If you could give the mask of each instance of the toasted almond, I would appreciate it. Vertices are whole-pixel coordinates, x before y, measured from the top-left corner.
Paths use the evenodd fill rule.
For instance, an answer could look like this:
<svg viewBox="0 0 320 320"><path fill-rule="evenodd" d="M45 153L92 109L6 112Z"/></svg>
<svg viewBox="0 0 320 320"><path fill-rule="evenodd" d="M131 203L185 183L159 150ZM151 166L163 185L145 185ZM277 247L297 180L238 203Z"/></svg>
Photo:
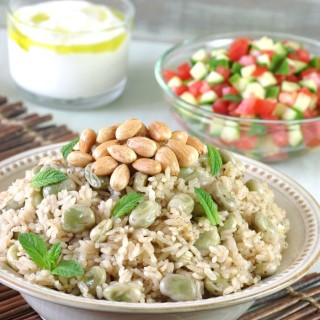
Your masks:
<svg viewBox="0 0 320 320"><path fill-rule="evenodd" d="M79 143L79 148L81 152L90 153L92 147L96 142L96 136L97 138L96 132L92 129L88 128L83 130L80 136Z"/></svg>
<svg viewBox="0 0 320 320"><path fill-rule="evenodd" d="M148 128L149 129L149 133L152 139L153 139L160 142L165 141L166 141L171 138L172 133L171 132L170 128L164 123L159 121L155 121L151 122Z"/></svg>
<svg viewBox="0 0 320 320"><path fill-rule="evenodd" d="M181 168L187 168L193 166L197 162L199 155L198 151L193 147L185 144L180 141L172 139L170 139L167 143L167 145L175 154L177 158L179 164Z"/></svg>
<svg viewBox="0 0 320 320"><path fill-rule="evenodd" d="M98 176L110 175L116 168L118 166L118 162L113 158L110 156L106 156L100 158L94 162L91 169L93 173L94 173Z"/></svg>
<svg viewBox="0 0 320 320"><path fill-rule="evenodd" d="M140 129L135 135L137 137L142 136L140 137L144 137L149 136L149 132L146 126L142 123L142 125Z"/></svg>
<svg viewBox="0 0 320 320"><path fill-rule="evenodd" d="M179 164L177 158L175 154L170 148L166 147L161 147L157 152L155 156L155 160L159 162L161 165L163 173L167 168L170 168L170 171L171 175L175 176L179 174L180 169Z"/></svg>
<svg viewBox="0 0 320 320"><path fill-rule="evenodd" d="M115 139L115 134L118 127L117 125L113 125L111 126L105 127L99 130L98 133L97 138L97 142L101 144L107 141Z"/></svg>
<svg viewBox="0 0 320 320"><path fill-rule="evenodd" d="M207 148L205 144L204 144L197 138L193 136L189 136L187 141L187 145L189 145L195 148L201 156L207 152Z"/></svg>
<svg viewBox="0 0 320 320"><path fill-rule="evenodd" d="M130 172L128 167L126 164L122 164L116 168L113 172L110 178L110 185L114 190L119 191L120 191L126 188L129 182L130 178Z"/></svg>
<svg viewBox="0 0 320 320"><path fill-rule="evenodd" d="M68 164L69 164L76 167L84 167L93 161L94 161L93 157L87 153L79 151L73 151L67 156L67 160Z"/></svg>
<svg viewBox="0 0 320 320"><path fill-rule="evenodd" d="M140 120L136 119L129 119L124 122L117 128L116 133L116 139L121 140L126 140L133 137L134 136L138 133L142 126L142 122Z"/></svg>
<svg viewBox="0 0 320 320"><path fill-rule="evenodd" d="M127 140L127 146L136 152L136 154L140 155L140 156L149 158L154 156L156 152L157 148L157 146L156 142L146 137L134 137Z"/></svg>
<svg viewBox="0 0 320 320"><path fill-rule="evenodd" d="M173 130L172 135L171 139L178 140L184 143L187 143L188 136L187 132L180 130L176 131L174 131Z"/></svg>
<svg viewBox="0 0 320 320"><path fill-rule="evenodd" d="M92 155L94 158L96 160L104 156L110 155L107 149L109 147L113 145L118 145L119 143L119 141L115 139L114 140L110 140L103 143L99 145L93 150Z"/></svg>
<svg viewBox="0 0 320 320"><path fill-rule="evenodd" d="M113 158L120 162L128 164L134 162L137 158L137 156L135 152L130 148L124 145L113 145L109 147L108 146L108 151Z"/></svg>
<svg viewBox="0 0 320 320"><path fill-rule="evenodd" d="M145 158L141 158L132 163L133 167L133 168L142 173L149 175L155 175L161 172L161 165L158 161L151 159Z"/></svg>

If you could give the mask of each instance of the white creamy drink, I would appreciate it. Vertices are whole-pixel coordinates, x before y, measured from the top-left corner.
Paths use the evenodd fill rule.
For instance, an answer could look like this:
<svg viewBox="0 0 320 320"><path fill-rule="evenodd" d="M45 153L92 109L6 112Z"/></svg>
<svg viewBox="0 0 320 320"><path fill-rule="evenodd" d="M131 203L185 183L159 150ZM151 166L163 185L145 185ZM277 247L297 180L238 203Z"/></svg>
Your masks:
<svg viewBox="0 0 320 320"><path fill-rule="evenodd" d="M50 1L21 7L13 12L9 24L9 56L11 73L14 80L18 86L27 91L45 97L68 100L94 97L103 95L121 83L125 84L126 78L127 57L130 34L130 29L124 25L124 18L121 13L109 7L79 0L69 0L67 1Z"/></svg>

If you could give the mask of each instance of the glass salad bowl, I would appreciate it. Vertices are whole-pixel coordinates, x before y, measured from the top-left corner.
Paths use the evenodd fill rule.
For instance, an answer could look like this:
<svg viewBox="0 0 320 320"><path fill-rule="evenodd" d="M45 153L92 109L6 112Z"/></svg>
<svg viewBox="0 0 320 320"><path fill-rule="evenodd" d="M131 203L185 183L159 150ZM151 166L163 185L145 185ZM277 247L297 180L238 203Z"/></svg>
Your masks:
<svg viewBox="0 0 320 320"><path fill-rule="evenodd" d="M208 143L266 162L276 162L307 153L320 147L320 118L319 114L320 96L320 73L319 68L320 42L313 40L287 34L258 32L243 32L229 34L209 36L184 41L167 50L157 62L155 68L155 76L162 89L176 119L183 128ZM238 38L245 39L254 39L258 47L249 46L250 53L236 62L229 61L230 55L230 45ZM299 43L304 49L299 51L299 59L305 60L305 55L311 54L308 62L295 61L296 47ZM250 111L250 102L255 101L255 112ZM237 55L242 49L236 46L233 54ZM269 41L265 36L274 40L272 48ZM256 55L254 63L249 59L252 55ZM233 80L235 84L233 89L229 87ZM301 75L307 68L306 77ZM311 109L305 107L310 103ZM261 77L261 71L266 73ZM227 72L226 78L223 72ZM192 77L186 80L192 73ZM203 64L203 59L207 59Z"/></svg>

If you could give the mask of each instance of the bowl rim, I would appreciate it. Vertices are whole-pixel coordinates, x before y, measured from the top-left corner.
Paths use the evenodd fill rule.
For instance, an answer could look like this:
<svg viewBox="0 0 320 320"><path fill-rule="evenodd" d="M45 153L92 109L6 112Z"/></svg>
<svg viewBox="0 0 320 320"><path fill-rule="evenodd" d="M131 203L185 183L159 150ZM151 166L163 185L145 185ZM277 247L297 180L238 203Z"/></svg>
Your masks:
<svg viewBox="0 0 320 320"><path fill-rule="evenodd" d="M314 39L301 36L283 33L264 31L238 31L236 32L232 32L217 34L210 34L202 36L193 37L179 42L175 44L165 51L156 62L154 69L155 78L162 89L172 98L176 100L178 107L193 113L210 118L214 117L226 120L252 124L252 123L259 124L291 124L289 125L311 123L320 121L320 115L316 117L293 120L283 120L279 119L275 120L267 119L243 118L220 114L209 110L205 108L201 108L182 99L171 90L164 79L162 75L163 68L166 58L177 50L191 44L205 40L207 40L211 42L226 39L235 39L241 37L250 37L254 38L259 37L268 36L272 38L278 38L286 40L298 41L304 44L308 44L320 47L320 42Z"/></svg>
<svg viewBox="0 0 320 320"><path fill-rule="evenodd" d="M221 297L215 297L201 300L184 302L148 303L143 304L139 303L130 303L116 302L80 297L58 291L36 284L29 282L16 274L10 267L4 268L0 265L0 282L24 294L49 302L82 309L123 313L164 313L187 312L215 309L253 301L278 291L290 285L304 275L320 257L320 234L318 231L320 228L320 206L310 193L294 180L286 175L258 161L236 154L239 159L259 170L264 172L274 177L274 181L278 180L278 185L282 190L282 185L288 185L287 194L293 191L298 197L308 208L308 219L304 219L314 226L312 234L306 233L303 252L299 254L294 263L279 273L265 280L240 291ZM47 156L57 155L60 149L65 143L60 143L34 149L17 155L0 162L0 182L2 178L9 178L20 165L24 170L30 167L30 163L37 161L42 157ZM290 273L287 269L293 269ZM294 268L292 267L296 264L299 264ZM304 207L300 204L300 209Z"/></svg>

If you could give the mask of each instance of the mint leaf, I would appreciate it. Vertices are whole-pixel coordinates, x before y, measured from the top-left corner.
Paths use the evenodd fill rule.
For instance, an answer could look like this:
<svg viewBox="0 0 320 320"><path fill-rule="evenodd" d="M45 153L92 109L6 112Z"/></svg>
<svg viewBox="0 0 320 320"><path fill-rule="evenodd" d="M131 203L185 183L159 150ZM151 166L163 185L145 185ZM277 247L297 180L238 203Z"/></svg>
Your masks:
<svg viewBox="0 0 320 320"><path fill-rule="evenodd" d="M219 152L218 149L209 145L207 145L208 153L208 157L209 163L211 167L211 172L214 177L220 170L222 166L222 160Z"/></svg>
<svg viewBox="0 0 320 320"><path fill-rule="evenodd" d="M50 269L53 269L56 265L59 258L62 252L61 243L62 242L57 242L59 243L54 244L48 251L45 257L48 262L50 266Z"/></svg>
<svg viewBox="0 0 320 320"><path fill-rule="evenodd" d="M32 187L42 187L56 183L66 180L68 177L67 175L59 170L49 168L46 169L33 176L31 184Z"/></svg>
<svg viewBox="0 0 320 320"><path fill-rule="evenodd" d="M49 265L45 257L46 256L48 251L45 243L43 239L37 235L33 233L20 233L18 238L21 245L32 261L33 261L39 266L43 269L49 269Z"/></svg>
<svg viewBox="0 0 320 320"><path fill-rule="evenodd" d="M203 208L206 215L212 226L213 225L214 226L221 223L220 217L217 209L217 205L215 203L212 199L211 195L206 191L200 188L195 187L194 190L200 204Z"/></svg>
<svg viewBox="0 0 320 320"><path fill-rule="evenodd" d="M63 157L66 161L68 155L70 154L74 147L78 142L79 141L79 137L76 138L71 141L66 145L63 146L61 150L61 152L63 156Z"/></svg>
<svg viewBox="0 0 320 320"><path fill-rule="evenodd" d="M224 95L222 98L223 102L224 101L239 102L242 101L242 97L240 95L234 94L226 94L228 95Z"/></svg>
<svg viewBox="0 0 320 320"><path fill-rule="evenodd" d="M51 271L53 275L55 275L68 278L68 277L72 277L81 276L84 274L84 270L82 266L76 261L72 260L64 260L56 267Z"/></svg>
<svg viewBox="0 0 320 320"><path fill-rule="evenodd" d="M127 214L133 210L143 198L144 196L141 194L135 193L131 193L122 197L116 204L112 210L112 214L117 218L125 216Z"/></svg>

